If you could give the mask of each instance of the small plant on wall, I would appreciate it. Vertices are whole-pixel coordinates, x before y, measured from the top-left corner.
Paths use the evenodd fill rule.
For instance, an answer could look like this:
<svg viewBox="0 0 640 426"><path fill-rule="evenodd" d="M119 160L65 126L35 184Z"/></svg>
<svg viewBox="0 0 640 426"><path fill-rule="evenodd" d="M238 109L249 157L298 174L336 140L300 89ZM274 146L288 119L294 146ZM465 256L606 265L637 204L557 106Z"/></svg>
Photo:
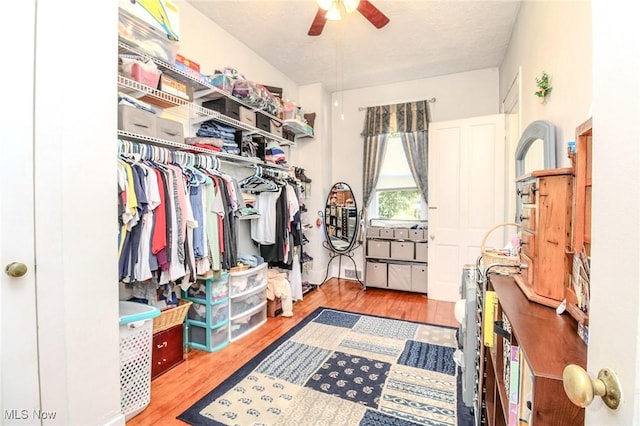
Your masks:
<svg viewBox="0 0 640 426"><path fill-rule="evenodd" d="M553 88L550 83L550 78L548 74L543 71L541 76L536 78L536 83L537 89L535 95L540 98L541 102L546 102L547 97L551 92Z"/></svg>

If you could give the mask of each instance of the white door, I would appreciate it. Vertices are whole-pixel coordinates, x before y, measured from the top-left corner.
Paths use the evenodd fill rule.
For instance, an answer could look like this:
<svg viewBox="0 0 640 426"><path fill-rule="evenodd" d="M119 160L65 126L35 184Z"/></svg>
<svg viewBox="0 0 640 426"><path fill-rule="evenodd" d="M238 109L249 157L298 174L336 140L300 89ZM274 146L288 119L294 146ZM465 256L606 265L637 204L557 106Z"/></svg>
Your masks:
<svg viewBox="0 0 640 426"><path fill-rule="evenodd" d="M35 1L20 1L11 4L11 18L7 22L11 40L5 43L3 54L13 66L2 66L3 96L5 108L0 117L1 150L0 161L0 264L2 270L0 281L0 383L1 389L0 402L1 424L32 424L34 410L39 410L40 402L37 338L34 241L33 165L34 143L33 101L34 97L34 55ZM19 277L10 277L5 268L14 261L19 268L22 264L27 268L26 273ZM21 273L11 268L14 274Z"/></svg>
<svg viewBox="0 0 640 426"><path fill-rule="evenodd" d="M478 256L481 240L489 228L505 220L505 170L504 115L493 115L467 119L432 123L429 130L429 160L428 269L429 297L438 300L455 301L460 298L459 289L463 265L470 263L474 264ZM491 234L490 241L493 245L503 242L503 228Z"/></svg>
<svg viewBox="0 0 640 426"><path fill-rule="evenodd" d="M593 189L591 297L587 370L594 378L602 368L610 368L617 374L622 386L622 402L617 411L609 410L598 396L586 409L585 426L614 425L640 425L640 335L639 331L640 317L640 244L640 192L637 187L640 180L640 119L640 43L627 41L640 39L640 27L637 23L637 15L631 12L629 7L612 7L610 2L596 0L592 3L593 41Z"/></svg>

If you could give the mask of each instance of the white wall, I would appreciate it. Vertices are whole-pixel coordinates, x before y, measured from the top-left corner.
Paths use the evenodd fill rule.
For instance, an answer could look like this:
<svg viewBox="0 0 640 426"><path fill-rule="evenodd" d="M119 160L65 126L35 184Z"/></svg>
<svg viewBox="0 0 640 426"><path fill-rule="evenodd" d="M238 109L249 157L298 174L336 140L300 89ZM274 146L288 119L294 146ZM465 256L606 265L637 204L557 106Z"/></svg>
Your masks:
<svg viewBox="0 0 640 426"><path fill-rule="evenodd" d="M180 11L180 38L179 53L201 65L201 72L207 75L213 74L214 70L226 67L234 68L248 79L261 84L283 88L285 98L299 102L299 90L298 85L245 45L233 37L214 22L205 16L186 1L176 1Z"/></svg>
<svg viewBox="0 0 640 426"><path fill-rule="evenodd" d="M332 182L344 181L349 184L354 192L359 209L362 209L362 173L363 143L361 135L366 111L360 111L359 107L390 104L436 98L436 102L430 105L431 121L435 122L495 114L499 112L498 91L498 69L486 69L462 73L353 90L333 94L334 101L337 98L341 106L331 107L332 119L332 143L333 149L331 175ZM360 250L355 260L362 269L362 250ZM347 264L342 267L353 268L352 264ZM337 268L332 274L337 277ZM344 121L340 118L344 113Z"/></svg>
<svg viewBox="0 0 640 426"><path fill-rule="evenodd" d="M508 89L518 72L518 67L522 65L521 131L534 120L548 120L556 126L556 156L559 168L569 166L566 147L567 141L574 140L576 127L590 117L592 93L591 3L586 1L574 1L568 2L552 1L542 2L524 1L521 5L517 20L508 49L499 74L500 102L504 99ZM534 93L537 89L535 80L544 71L550 75L553 89L546 103L541 103Z"/></svg>

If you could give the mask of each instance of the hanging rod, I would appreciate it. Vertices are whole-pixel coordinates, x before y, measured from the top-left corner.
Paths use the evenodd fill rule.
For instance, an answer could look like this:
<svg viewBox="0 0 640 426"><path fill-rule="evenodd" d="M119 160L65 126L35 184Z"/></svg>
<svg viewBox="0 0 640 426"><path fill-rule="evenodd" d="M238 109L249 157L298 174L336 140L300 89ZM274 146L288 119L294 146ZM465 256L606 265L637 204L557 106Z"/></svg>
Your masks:
<svg viewBox="0 0 640 426"><path fill-rule="evenodd" d="M387 105L378 105L374 106L367 106L369 107L362 106L358 107L358 111L363 111L367 109L368 108L372 107L389 106ZM426 100L427 103L434 103L436 102L436 98L434 97L431 98ZM410 103L412 102L408 102L406 103ZM412 101L415 102L417 101Z"/></svg>

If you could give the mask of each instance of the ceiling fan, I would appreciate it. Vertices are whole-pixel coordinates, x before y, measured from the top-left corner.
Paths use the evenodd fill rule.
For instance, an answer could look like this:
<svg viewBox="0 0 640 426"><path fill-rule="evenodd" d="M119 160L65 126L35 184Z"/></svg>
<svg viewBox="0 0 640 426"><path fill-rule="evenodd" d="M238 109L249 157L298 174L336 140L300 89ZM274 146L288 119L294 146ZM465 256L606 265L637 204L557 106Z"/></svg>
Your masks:
<svg viewBox="0 0 640 426"><path fill-rule="evenodd" d="M368 0L317 0L319 8L308 32L308 36L317 36L321 34L327 20L341 20L343 11L349 13L357 10L378 29L382 28L389 22L389 18L386 16Z"/></svg>

